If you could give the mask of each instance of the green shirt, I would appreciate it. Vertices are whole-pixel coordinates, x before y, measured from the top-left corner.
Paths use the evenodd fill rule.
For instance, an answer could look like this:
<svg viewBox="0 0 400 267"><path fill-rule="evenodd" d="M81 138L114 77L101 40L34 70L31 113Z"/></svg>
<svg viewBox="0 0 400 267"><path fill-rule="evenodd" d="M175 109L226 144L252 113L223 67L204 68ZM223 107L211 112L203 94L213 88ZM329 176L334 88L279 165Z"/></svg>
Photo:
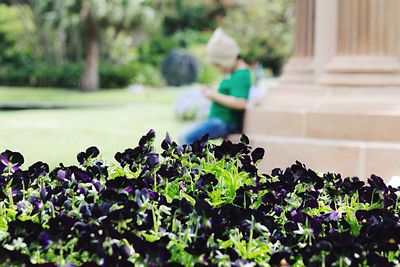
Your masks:
<svg viewBox="0 0 400 267"><path fill-rule="evenodd" d="M218 89L218 93L244 99L248 99L250 86L251 86L251 80L250 73L248 69L241 69L235 71L231 73L230 77L223 80L220 84ZM243 110L237 110L226 107L218 103L213 102L210 109L209 118L218 118L223 120L224 122L241 124L244 112Z"/></svg>

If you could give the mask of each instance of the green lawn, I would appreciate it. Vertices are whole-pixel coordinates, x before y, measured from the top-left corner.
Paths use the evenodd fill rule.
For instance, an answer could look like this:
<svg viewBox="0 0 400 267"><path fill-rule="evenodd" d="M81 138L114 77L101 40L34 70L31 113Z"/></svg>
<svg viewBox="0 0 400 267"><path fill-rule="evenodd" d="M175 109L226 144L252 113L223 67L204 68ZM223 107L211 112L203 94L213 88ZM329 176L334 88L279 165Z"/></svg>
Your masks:
<svg viewBox="0 0 400 267"><path fill-rule="evenodd" d="M76 163L76 154L90 146L94 145L99 148L105 159L112 160L116 152L136 145L140 137L150 129L156 130L158 147L167 130L175 140L180 132L186 125L174 118L173 105L177 96L182 90L173 89L147 90L143 92L130 92L126 90L110 90L91 93L50 88L51 89L25 88L10 88L0 87L0 104L42 104L90 106L81 108L46 110L0 111L0 151L7 149L21 152L25 158L26 164L31 164L39 160L49 163L51 168L56 166L61 162L68 165Z"/></svg>

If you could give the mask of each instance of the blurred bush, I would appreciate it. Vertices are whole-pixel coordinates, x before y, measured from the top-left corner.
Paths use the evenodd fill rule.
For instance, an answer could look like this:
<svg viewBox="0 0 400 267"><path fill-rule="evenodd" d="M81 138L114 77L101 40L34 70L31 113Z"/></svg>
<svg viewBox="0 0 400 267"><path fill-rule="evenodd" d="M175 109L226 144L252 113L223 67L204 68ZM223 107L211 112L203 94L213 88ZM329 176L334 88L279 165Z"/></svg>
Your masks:
<svg viewBox="0 0 400 267"><path fill-rule="evenodd" d="M198 61L191 55L183 50L175 49L168 53L165 59L162 64L161 72L166 81L168 85L174 86L178 86L187 85L192 83L197 80L198 70Z"/></svg>
<svg viewBox="0 0 400 267"><path fill-rule="evenodd" d="M215 71L215 68L207 69L206 75L199 76L203 69L198 70L200 65L193 62L197 61L201 62L203 58L203 53L198 54L191 48L204 48L210 36L210 32L202 32L191 29L185 29L174 33L170 36L158 32L152 35L148 40L141 43L136 51L136 55L131 62L135 67L135 76L133 79L134 83L138 83L156 87L164 85L164 78L169 85L181 85L190 83L196 80L200 82L204 81L208 84L212 79L210 75L216 76L210 72ZM176 74L171 73L176 71L188 77L188 75L194 77L188 80L181 77L171 77ZM178 64L176 69L161 66L164 62L168 62L169 66L173 60L173 64ZM162 77L160 72L163 68L166 76ZM174 61L181 57L183 60ZM183 48L186 53L182 54ZM182 52L177 53L178 49ZM174 60L170 57L173 55Z"/></svg>
<svg viewBox="0 0 400 267"><path fill-rule="evenodd" d="M59 65L50 65L43 63L41 64L34 64L22 65L16 68L12 67L6 68L0 68L0 84L11 86L27 86L73 88L79 87L80 79L82 73L84 69L84 64L74 63ZM128 86L133 78L134 74L134 70L131 66L123 65L117 65L101 64L99 71L102 88L119 88Z"/></svg>
<svg viewBox="0 0 400 267"><path fill-rule="evenodd" d="M134 70L132 66L126 65L117 65L105 64L101 64L99 69L100 81L102 88L123 88L131 84L132 79L135 75Z"/></svg>
<svg viewBox="0 0 400 267"><path fill-rule="evenodd" d="M167 53L174 48L178 46L175 39L166 37L159 33L154 35L146 41L141 44L138 48L137 61L143 64L147 64L155 66L159 66Z"/></svg>
<svg viewBox="0 0 400 267"><path fill-rule="evenodd" d="M159 67L151 65L152 64L143 64L139 62L135 62L131 64L133 65L134 75L132 79L132 83L137 84L141 84L152 87L160 87L164 85L165 85L164 79L162 77L160 72Z"/></svg>

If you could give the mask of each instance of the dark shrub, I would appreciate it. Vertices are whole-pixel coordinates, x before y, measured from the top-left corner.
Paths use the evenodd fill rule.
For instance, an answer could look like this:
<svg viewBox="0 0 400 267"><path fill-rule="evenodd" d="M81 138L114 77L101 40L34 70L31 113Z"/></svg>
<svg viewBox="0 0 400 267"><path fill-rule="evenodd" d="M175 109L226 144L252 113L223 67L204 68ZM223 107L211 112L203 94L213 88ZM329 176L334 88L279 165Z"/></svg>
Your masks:
<svg viewBox="0 0 400 267"><path fill-rule="evenodd" d="M0 85L17 86L50 87L73 88L77 88L80 86L81 76L84 70L84 64L80 63L72 63L61 65L52 65L44 63L39 64L24 64L18 67L11 67L11 66L0 68ZM130 83L134 74L133 70L130 66L122 65L115 65L101 64L99 70L101 88L115 88L128 86Z"/></svg>
<svg viewBox="0 0 400 267"><path fill-rule="evenodd" d="M166 57L162 65L161 73L166 80L169 85L176 86L180 86L193 83L197 79L198 67L198 63L196 59L188 53L178 50L172 50Z"/></svg>

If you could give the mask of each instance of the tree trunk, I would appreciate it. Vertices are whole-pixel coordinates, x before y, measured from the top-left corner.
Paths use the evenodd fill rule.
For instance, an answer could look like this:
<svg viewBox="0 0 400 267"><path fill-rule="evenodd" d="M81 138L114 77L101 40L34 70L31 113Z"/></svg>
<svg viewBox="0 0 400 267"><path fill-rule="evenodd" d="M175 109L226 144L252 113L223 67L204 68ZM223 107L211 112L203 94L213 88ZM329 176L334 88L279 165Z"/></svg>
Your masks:
<svg viewBox="0 0 400 267"><path fill-rule="evenodd" d="M58 38L58 44L56 44L56 58L57 64L61 64L61 65L65 63L65 48L66 36L65 29L62 25L58 30L58 34L57 32Z"/></svg>
<svg viewBox="0 0 400 267"><path fill-rule="evenodd" d="M84 74L82 78L81 85L81 89L85 91L96 91L99 87L99 75L98 71L99 65L99 59L100 55L99 50L98 29L96 24L93 20L90 13L86 21L87 33L87 41L88 43L86 59L86 64Z"/></svg>

